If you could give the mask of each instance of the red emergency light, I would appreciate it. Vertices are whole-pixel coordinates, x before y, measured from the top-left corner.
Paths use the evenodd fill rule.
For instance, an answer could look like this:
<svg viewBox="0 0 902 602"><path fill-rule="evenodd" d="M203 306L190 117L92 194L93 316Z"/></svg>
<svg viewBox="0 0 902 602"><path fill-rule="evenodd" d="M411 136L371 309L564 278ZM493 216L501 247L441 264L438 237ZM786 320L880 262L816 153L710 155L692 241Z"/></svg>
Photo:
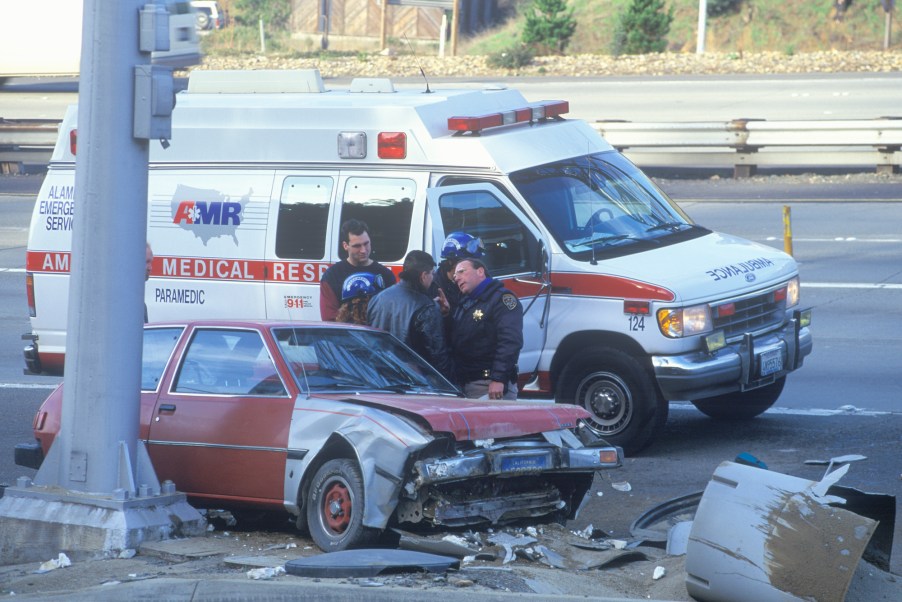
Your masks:
<svg viewBox="0 0 902 602"><path fill-rule="evenodd" d="M478 116L456 116L448 119L448 127L450 131L465 132L478 132L489 128L518 123L533 122L543 119L549 119L558 117L563 114L569 112L569 101L542 101L517 109Z"/></svg>
<svg viewBox="0 0 902 602"><path fill-rule="evenodd" d="M402 159L406 158L406 134L402 132L380 132L378 135L377 145L378 157L382 159Z"/></svg>
<svg viewBox="0 0 902 602"><path fill-rule="evenodd" d="M70 151L72 155L76 155L77 141L77 129L72 129L69 133L69 141Z"/></svg>

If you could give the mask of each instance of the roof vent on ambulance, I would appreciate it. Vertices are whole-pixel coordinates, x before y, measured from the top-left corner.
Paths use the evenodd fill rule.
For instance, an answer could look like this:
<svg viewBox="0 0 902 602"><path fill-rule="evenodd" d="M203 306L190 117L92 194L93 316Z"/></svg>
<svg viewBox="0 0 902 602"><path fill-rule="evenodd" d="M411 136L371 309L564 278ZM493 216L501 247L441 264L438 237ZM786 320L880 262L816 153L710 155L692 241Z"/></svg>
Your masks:
<svg viewBox="0 0 902 602"><path fill-rule="evenodd" d="M298 70L224 70L216 71L196 70L190 73L187 91L190 94L268 94L291 93L322 93L326 92L320 72L316 69L300 69Z"/></svg>

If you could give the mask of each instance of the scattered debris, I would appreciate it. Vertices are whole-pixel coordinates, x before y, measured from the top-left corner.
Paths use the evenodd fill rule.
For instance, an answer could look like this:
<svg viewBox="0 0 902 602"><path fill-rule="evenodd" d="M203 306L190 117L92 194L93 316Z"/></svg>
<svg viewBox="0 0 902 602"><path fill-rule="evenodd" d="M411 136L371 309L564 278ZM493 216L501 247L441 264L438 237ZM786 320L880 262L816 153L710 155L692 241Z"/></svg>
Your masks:
<svg viewBox="0 0 902 602"><path fill-rule="evenodd" d="M60 568L70 567L72 563L66 554L61 552L57 558L43 562L35 572L35 573L40 574L45 573Z"/></svg>
<svg viewBox="0 0 902 602"><path fill-rule="evenodd" d="M475 556L479 550L471 548L467 540L459 536L447 535L440 539L432 539L415 535L398 529L393 530L400 535L399 547L404 550L408 550L457 558L464 558L468 556Z"/></svg>
<svg viewBox="0 0 902 602"><path fill-rule="evenodd" d="M662 578L666 575L666 571L665 567L661 566L656 566L653 572L653 577L652 575L653 580L658 580Z"/></svg>
<svg viewBox="0 0 902 602"><path fill-rule="evenodd" d="M129 548L130 549L125 549L120 552L118 556L119 559L128 559L133 558L136 554L136 550Z"/></svg>
<svg viewBox="0 0 902 602"><path fill-rule="evenodd" d="M615 490L623 492L627 492L631 491L631 486L629 482L612 482L611 485Z"/></svg>
<svg viewBox="0 0 902 602"><path fill-rule="evenodd" d="M270 580L278 576L285 574L286 570L282 565L277 567L267 567L252 569L246 572L248 579L261 580Z"/></svg>

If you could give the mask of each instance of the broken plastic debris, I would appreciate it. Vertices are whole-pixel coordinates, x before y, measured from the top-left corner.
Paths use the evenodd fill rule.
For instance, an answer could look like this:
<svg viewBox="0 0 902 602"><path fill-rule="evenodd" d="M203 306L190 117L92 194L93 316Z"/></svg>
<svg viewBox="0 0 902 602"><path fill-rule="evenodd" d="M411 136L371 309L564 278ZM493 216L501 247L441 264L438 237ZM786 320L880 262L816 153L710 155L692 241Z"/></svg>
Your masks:
<svg viewBox="0 0 902 602"><path fill-rule="evenodd" d="M629 482L613 482L611 485L615 490L623 492L627 492L631 491L631 486Z"/></svg>
<svg viewBox="0 0 902 602"><path fill-rule="evenodd" d="M277 576L285 574L285 570L283 566L279 566L277 567L265 567L252 569L247 572L247 576L249 579L260 580L267 580L275 578Z"/></svg>
<svg viewBox="0 0 902 602"><path fill-rule="evenodd" d="M536 537L538 536L538 532L536 528L532 526L530 526L525 529L526 534L532 537Z"/></svg>
<svg viewBox="0 0 902 602"><path fill-rule="evenodd" d="M866 456L858 454L850 454L831 458L826 460L805 460L803 464L810 465L820 465L839 464L868 459Z"/></svg>
<svg viewBox="0 0 902 602"><path fill-rule="evenodd" d="M653 572L653 580L658 580L665 576L666 572L665 567L661 566L656 566Z"/></svg>
<svg viewBox="0 0 902 602"><path fill-rule="evenodd" d="M36 572L41 573L48 572L60 568L71 566L71 561L66 554L61 552L56 559L49 560L42 563Z"/></svg>
<svg viewBox="0 0 902 602"><path fill-rule="evenodd" d="M582 530L572 532L576 535L584 539L588 539L592 538L592 535L594 531L594 526L590 523L589 525Z"/></svg>
<svg viewBox="0 0 902 602"><path fill-rule="evenodd" d="M136 551L133 549L124 549L119 553L118 558L121 559L128 559L132 558L136 555Z"/></svg>
<svg viewBox="0 0 902 602"><path fill-rule="evenodd" d="M610 539L609 542L614 548L618 550L622 550L626 548L628 542L624 540L614 539Z"/></svg>
<svg viewBox="0 0 902 602"><path fill-rule="evenodd" d="M596 492L596 496L601 497L603 496L603 492L599 490L599 491Z"/></svg>

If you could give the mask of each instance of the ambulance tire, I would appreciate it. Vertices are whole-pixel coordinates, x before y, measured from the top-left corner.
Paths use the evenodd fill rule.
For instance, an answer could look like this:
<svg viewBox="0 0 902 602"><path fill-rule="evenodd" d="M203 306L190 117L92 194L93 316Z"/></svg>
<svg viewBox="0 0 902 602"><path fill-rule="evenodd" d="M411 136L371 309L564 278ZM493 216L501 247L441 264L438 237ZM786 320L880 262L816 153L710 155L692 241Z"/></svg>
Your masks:
<svg viewBox="0 0 902 602"><path fill-rule="evenodd" d="M613 348L600 346L590 348L572 358L562 372L557 388L556 402L580 405L592 415L587 422L595 433L610 444L621 446L626 455L637 454L662 432L668 413L668 404L655 387L653 376L637 359L628 354Z"/></svg>
<svg viewBox="0 0 902 602"><path fill-rule="evenodd" d="M323 551L328 552L364 547L376 539L381 531L367 527L362 524L364 507L364 485L360 470L355 461L345 458L329 460L317 470L309 489L306 506L307 524L312 539Z"/></svg>
<svg viewBox="0 0 902 602"><path fill-rule="evenodd" d="M785 376L769 385L744 392L738 392L692 401L696 408L709 417L722 420L749 420L763 413L777 401L785 385Z"/></svg>

